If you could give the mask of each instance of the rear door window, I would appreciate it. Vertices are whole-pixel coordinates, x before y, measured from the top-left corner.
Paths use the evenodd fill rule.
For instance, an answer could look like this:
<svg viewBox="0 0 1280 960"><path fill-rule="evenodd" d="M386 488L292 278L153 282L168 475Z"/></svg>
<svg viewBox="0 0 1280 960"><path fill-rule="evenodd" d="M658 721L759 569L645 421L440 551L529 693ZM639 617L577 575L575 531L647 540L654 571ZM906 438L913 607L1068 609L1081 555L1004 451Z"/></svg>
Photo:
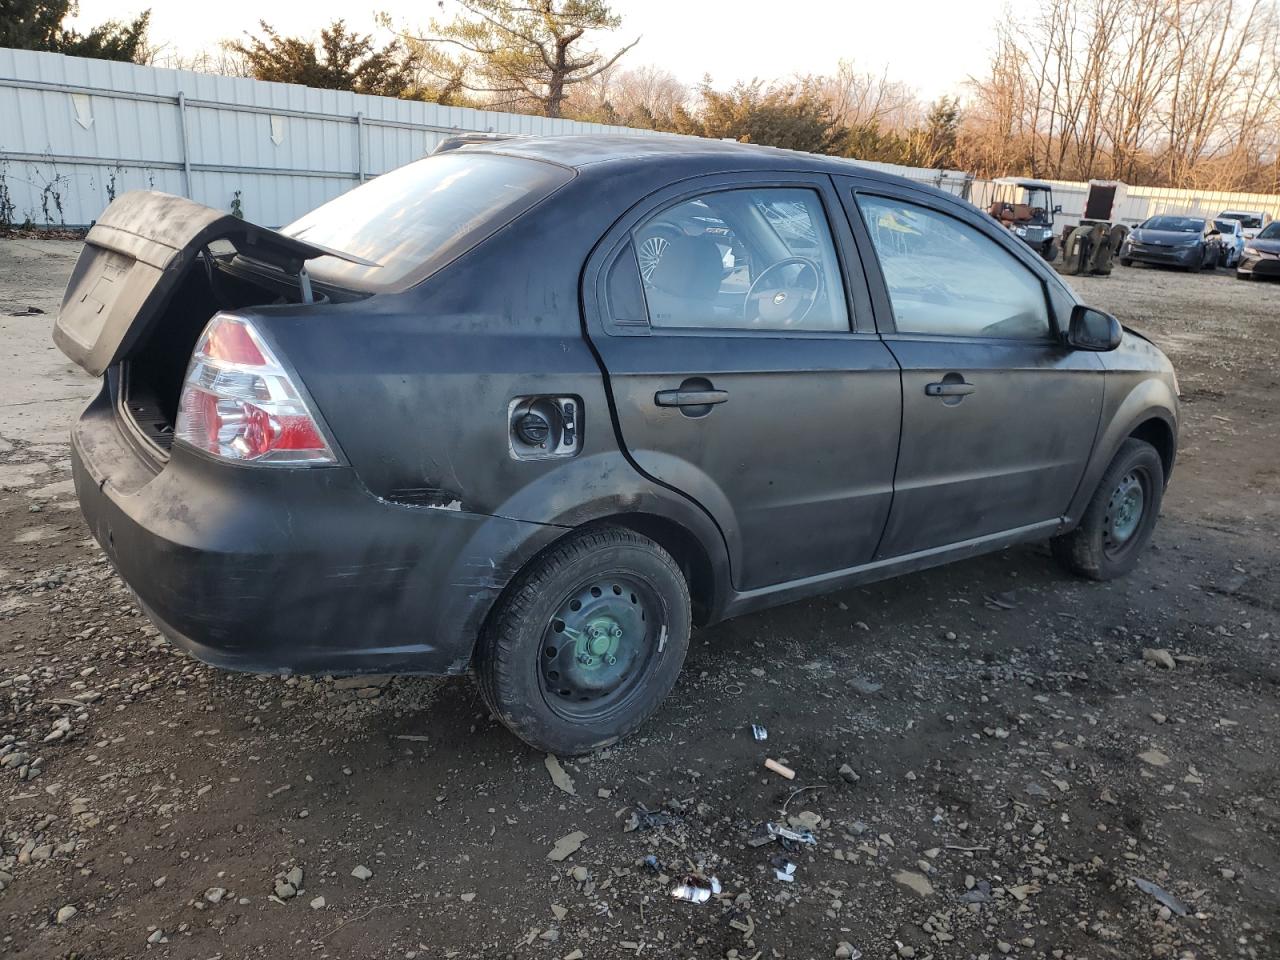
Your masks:
<svg viewBox="0 0 1280 960"><path fill-rule="evenodd" d="M356 256L373 264L367 265L325 256L312 261L308 268L317 279L357 290L376 291L404 289L471 247L572 179L572 170L545 162L462 150L432 156L393 170L324 204L283 229L281 233L309 243Z"/></svg>
<svg viewBox="0 0 1280 960"><path fill-rule="evenodd" d="M848 331L849 319L842 275L828 221L818 192L805 188L725 189L679 203L648 218L632 232L632 244L643 285L649 323L652 328L689 328L757 330Z"/></svg>

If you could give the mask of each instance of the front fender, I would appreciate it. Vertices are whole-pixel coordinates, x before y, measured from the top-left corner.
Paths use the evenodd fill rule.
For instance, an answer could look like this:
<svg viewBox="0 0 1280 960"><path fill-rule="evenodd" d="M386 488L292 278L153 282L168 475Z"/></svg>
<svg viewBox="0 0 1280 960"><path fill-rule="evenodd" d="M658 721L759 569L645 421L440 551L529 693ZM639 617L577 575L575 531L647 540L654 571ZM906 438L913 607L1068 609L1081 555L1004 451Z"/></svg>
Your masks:
<svg viewBox="0 0 1280 960"><path fill-rule="evenodd" d="M1073 526L1079 522L1103 475L1123 443L1148 421L1158 420L1168 428L1173 444L1167 461L1171 469L1176 454L1179 426L1177 396L1169 383L1148 373L1140 374L1141 379L1133 380L1134 374L1107 373L1103 428L1095 444L1094 450L1067 513L1067 526ZM1165 479L1167 485L1170 476L1167 469Z"/></svg>

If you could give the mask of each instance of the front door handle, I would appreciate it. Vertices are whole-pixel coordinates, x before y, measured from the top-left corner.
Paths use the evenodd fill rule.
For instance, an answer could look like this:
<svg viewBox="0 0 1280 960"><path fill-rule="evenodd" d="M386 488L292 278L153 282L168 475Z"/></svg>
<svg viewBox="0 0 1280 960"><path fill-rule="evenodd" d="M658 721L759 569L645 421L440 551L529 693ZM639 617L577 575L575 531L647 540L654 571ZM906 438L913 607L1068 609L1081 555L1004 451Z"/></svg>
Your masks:
<svg viewBox="0 0 1280 960"><path fill-rule="evenodd" d="M678 389L658 391L654 394L655 405L667 407L688 407L713 405L723 403L729 399L727 391L715 389Z"/></svg>
<svg viewBox="0 0 1280 960"><path fill-rule="evenodd" d="M946 381L926 384L925 389L926 395L933 397L963 397L974 393L976 389L975 385L962 381L957 382Z"/></svg>

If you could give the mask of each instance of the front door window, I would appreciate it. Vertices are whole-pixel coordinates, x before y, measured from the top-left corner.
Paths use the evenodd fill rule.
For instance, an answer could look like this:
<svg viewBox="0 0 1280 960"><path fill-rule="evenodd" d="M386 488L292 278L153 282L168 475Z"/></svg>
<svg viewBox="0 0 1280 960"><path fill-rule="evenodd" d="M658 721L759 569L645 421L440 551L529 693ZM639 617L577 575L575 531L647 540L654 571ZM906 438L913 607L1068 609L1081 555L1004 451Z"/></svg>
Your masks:
<svg viewBox="0 0 1280 960"><path fill-rule="evenodd" d="M682 202L651 217L634 230L632 239L648 305L648 319L651 327L768 330L848 331L849 325L843 282L832 238L818 192L803 188L727 189Z"/></svg>
<svg viewBox="0 0 1280 960"><path fill-rule="evenodd" d="M1037 340L1050 337L1051 327L1044 287L1031 271L994 240L975 229L943 213L900 200L859 195L858 202L877 253L892 304L896 328L899 333Z"/></svg>

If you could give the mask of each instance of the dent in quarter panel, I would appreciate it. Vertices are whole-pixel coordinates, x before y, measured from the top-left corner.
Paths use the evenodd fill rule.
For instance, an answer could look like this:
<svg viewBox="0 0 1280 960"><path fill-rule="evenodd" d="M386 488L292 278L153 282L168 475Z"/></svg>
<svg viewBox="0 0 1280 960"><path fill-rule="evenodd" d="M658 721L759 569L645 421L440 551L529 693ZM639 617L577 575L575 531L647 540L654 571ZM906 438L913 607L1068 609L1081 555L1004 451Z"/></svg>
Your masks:
<svg viewBox="0 0 1280 960"><path fill-rule="evenodd" d="M713 581L711 595L695 598L705 604L708 619L716 619L730 587L729 553L722 532L704 510L686 496L654 482L639 472L618 451L562 460L553 472L543 474L513 493L512 498L499 506L499 514L512 517L543 517L546 523L570 528L601 520L611 520L628 525L642 517L658 517L673 523L695 539L707 557Z"/></svg>

